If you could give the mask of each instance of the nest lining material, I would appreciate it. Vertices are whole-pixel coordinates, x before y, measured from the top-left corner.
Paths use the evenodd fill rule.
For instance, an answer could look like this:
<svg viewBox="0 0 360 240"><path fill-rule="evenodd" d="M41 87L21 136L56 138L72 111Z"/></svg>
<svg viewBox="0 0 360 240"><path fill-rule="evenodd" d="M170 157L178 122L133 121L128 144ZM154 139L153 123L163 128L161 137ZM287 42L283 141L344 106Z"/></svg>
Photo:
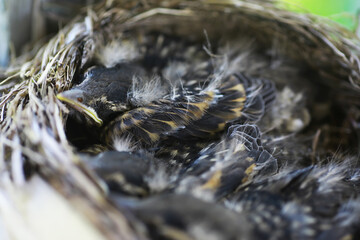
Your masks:
<svg viewBox="0 0 360 240"><path fill-rule="evenodd" d="M283 57L309 67L319 76L318 80L333 88L345 89L356 94L360 84L360 41L353 35L340 27L321 19L310 16L294 14L277 8L271 1L149 1L139 4L135 1L108 1L89 10L84 18L80 17L67 26L34 54L25 54L6 70L4 79L1 83L0 118L1 122L0 149L1 187L0 202L1 222L13 239L33 239L38 238L42 227L37 228L30 224L32 220L31 212L22 212L24 205L27 210L37 204L28 200L37 197L26 192L34 190L34 184L43 184L46 193L40 193L46 202L47 195L53 196L70 204L79 216L85 217L91 226L96 226L97 237L93 239L129 239L140 238L121 211L116 211L106 199L103 188L99 184L95 176L82 165L77 152L68 142L64 130L68 110L56 97L57 93L71 88L74 75L90 61L96 53L96 49L122 32L132 32L138 34L156 31L196 40L204 38L204 28L210 39L217 39L225 35L231 36L234 32L253 37L265 51L275 47ZM83 234L89 226L85 224L83 232L77 228L78 234ZM37 166L27 171L28 164ZM44 234L42 239L48 239L49 235ZM19 225L24 231L16 231ZM25 216L26 220L19 220Z"/></svg>

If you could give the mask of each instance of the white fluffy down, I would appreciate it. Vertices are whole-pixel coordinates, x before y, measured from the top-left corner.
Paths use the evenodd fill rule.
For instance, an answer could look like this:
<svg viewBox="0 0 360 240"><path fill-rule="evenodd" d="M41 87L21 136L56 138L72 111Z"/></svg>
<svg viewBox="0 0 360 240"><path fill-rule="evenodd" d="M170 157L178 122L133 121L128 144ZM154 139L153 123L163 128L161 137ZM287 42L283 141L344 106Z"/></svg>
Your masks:
<svg viewBox="0 0 360 240"><path fill-rule="evenodd" d="M113 141L113 146L115 150L121 152L125 151L126 152L130 152L134 150L135 150L135 146L132 144L130 136L125 138L115 138Z"/></svg>
<svg viewBox="0 0 360 240"><path fill-rule="evenodd" d="M162 97L166 94L166 88L162 85L161 80L158 76L156 76L149 80L145 79L142 79L138 77L134 76L133 81L132 87L131 91L128 96L131 103L136 106L143 106L148 104Z"/></svg>
<svg viewBox="0 0 360 240"><path fill-rule="evenodd" d="M134 60L139 57L140 54L136 45L133 41L128 41L124 40L122 41L113 41L101 47L99 47L96 53L96 57L99 61L101 63L106 67L110 68L122 62L128 62L132 60Z"/></svg>

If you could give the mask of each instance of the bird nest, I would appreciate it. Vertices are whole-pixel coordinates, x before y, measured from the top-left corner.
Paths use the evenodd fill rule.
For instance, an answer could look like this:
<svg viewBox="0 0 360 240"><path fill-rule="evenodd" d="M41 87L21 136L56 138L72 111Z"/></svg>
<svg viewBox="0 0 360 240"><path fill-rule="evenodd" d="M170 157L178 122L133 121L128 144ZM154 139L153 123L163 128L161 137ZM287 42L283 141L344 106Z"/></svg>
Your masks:
<svg viewBox="0 0 360 240"><path fill-rule="evenodd" d="M11 239L56 239L52 234L62 236L80 236L89 239L125 239L146 238L150 235L128 209L109 200L107 188L82 159L81 147L69 139L67 127L69 116L69 107L57 98L58 94L71 88L79 82L78 76L96 60L111 61L119 48L106 48L118 40L140 42L148 35L165 35L199 44L210 57L225 62L228 68L234 67L252 77L263 77L275 82L278 92L274 110L267 113L268 117L260 121L259 126L264 133L264 139L278 163L277 170L269 175L272 179L284 177L292 171L312 166L312 177L328 183L322 193L337 191L332 187L350 178L352 184L358 186L358 172L356 156L359 144L358 139L360 68L360 42L358 38L338 25L321 18L286 11L271 1L171 1L106 1L87 9L46 43L21 56L1 74L0 96L1 120L0 151L1 186L0 195L0 223ZM333 219L341 217L340 206L349 205L358 194L358 190L351 190L333 209ZM130 44L120 49L129 53L137 47ZM353 225L359 218L351 218L343 229ZM222 44L225 50L221 54L213 50ZM305 216L304 212L293 211L294 216ZM174 232L166 234L163 228L163 235L175 238ZM308 175L302 178L304 182L310 182ZM265 175L256 181L266 181ZM53 229L51 234L43 229ZM297 233L293 237L305 236Z"/></svg>

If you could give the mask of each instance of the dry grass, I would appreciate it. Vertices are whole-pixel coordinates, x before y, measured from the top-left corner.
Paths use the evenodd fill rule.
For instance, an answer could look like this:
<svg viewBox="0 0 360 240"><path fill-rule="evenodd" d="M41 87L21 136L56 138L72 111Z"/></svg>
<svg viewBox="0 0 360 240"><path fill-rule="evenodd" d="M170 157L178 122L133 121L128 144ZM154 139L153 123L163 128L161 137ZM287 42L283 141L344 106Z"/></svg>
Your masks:
<svg viewBox="0 0 360 240"><path fill-rule="evenodd" d="M204 37L204 28L211 39L219 38L225 34L242 33L255 37L265 50L270 49L275 45L281 46L281 54L288 58L309 66L321 76L319 80L335 88L346 88L355 91L360 88L360 41L351 33L334 23L312 16L295 14L278 8L270 1L211 0L197 1L141 1L109 1L103 4L87 10L83 17L79 17L63 29L47 43L27 55L22 56L7 69L0 84L0 119L1 123L0 148L0 198L12 195L12 188L28 188L28 175L39 175L44 179L82 215L86 216L106 239L128 239L135 238L134 232L122 213L114 210L110 203L106 201L104 192L97 182L95 177L80 164L78 154L68 142L65 135L64 126L67 116L67 110L55 95L71 87L74 74L94 56L96 48L108 40L116 37L123 31L139 32L143 34L154 30L199 40ZM12 202L0 201L0 214ZM24 173L27 164L37 167L35 172ZM12 214L22 215L21 211Z"/></svg>

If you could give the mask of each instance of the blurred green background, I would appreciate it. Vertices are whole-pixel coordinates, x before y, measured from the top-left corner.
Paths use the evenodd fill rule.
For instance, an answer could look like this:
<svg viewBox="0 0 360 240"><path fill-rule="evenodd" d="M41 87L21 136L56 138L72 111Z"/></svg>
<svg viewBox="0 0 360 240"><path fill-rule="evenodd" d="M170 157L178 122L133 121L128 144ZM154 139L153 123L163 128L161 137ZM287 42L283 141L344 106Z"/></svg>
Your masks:
<svg viewBox="0 0 360 240"><path fill-rule="evenodd" d="M315 14L327 17L341 24L350 30L355 31L357 27L359 19L360 5L360 0L279 0L283 3L285 3L286 8L298 12L306 12Z"/></svg>

